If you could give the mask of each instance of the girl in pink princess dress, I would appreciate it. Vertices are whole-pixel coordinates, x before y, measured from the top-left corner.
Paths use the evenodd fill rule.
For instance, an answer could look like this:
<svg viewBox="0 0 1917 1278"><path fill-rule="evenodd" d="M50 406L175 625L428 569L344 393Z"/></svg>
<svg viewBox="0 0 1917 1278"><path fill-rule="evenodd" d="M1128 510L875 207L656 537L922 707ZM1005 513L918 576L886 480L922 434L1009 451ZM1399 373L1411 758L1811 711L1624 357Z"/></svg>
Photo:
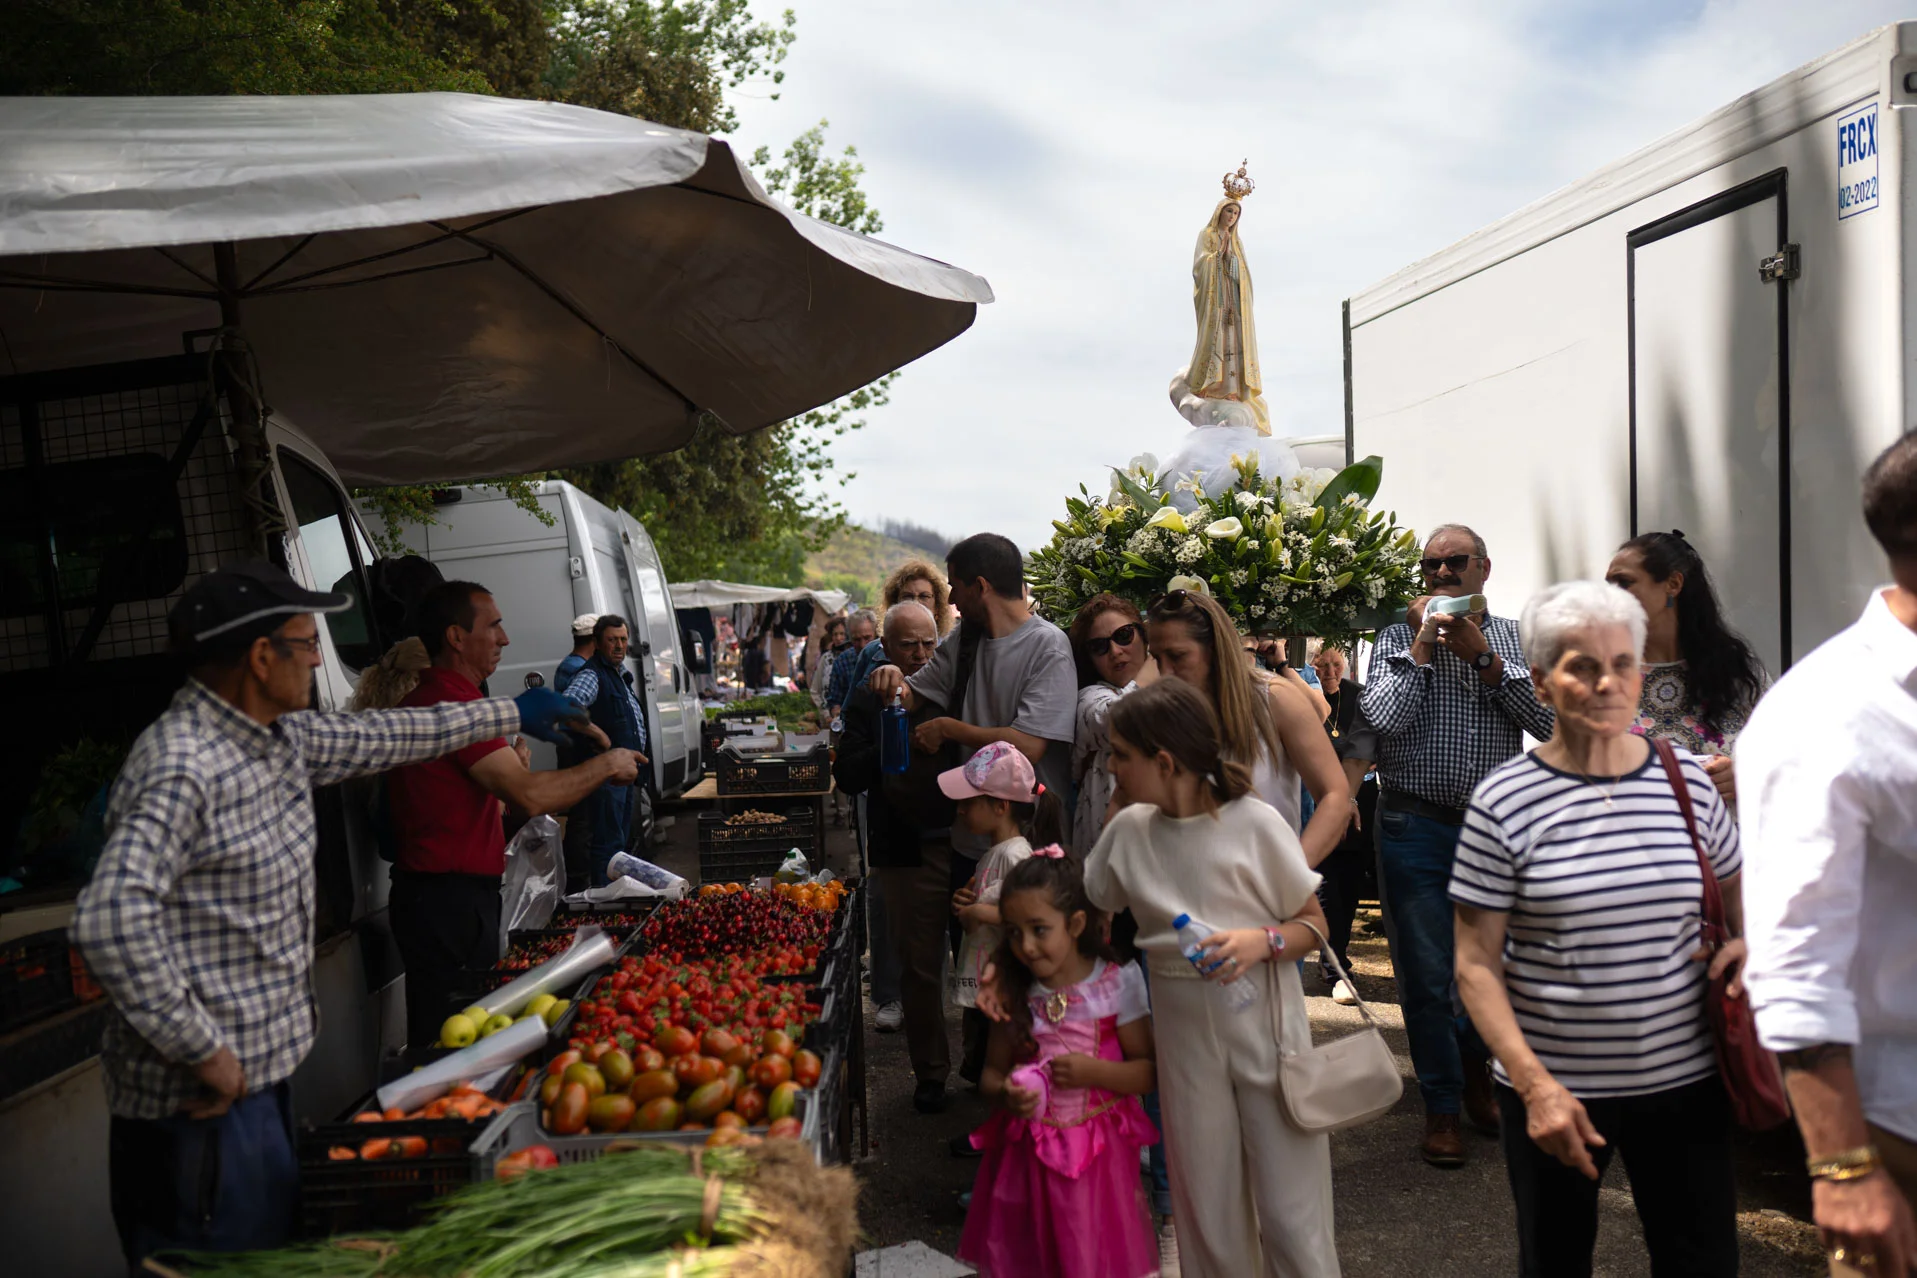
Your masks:
<svg viewBox="0 0 1917 1278"><path fill-rule="evenodd" d="M1146 1278L1159 1272L1158 1249L1140 1184L1139 1150L1159 1139L1138 1098L1154 1088L1153 1042L1145 982L1137 966L1118 964L1102 937L1101 918L1087 900L1079 866L1054 846L1037 851L1005 877L998 902L1004 936L996 962L1000 990L1013 1014L1011 1022L993 1024L980 1091L1004 1106L971 1140L983 1153L958 1254L985 1278Z"/></svg>

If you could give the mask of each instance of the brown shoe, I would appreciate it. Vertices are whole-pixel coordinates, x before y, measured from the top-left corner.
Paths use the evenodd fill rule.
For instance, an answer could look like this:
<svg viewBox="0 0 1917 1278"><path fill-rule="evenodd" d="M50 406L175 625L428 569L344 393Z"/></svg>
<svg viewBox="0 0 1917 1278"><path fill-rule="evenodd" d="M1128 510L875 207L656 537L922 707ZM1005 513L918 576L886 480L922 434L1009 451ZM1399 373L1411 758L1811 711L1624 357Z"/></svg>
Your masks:
<svg viewBox="0 0 1917 1278"><path fill-rule="evenodd" d="M1465 1082L1463 1097L1464 1116L1477 1131L1490 1136L1498 1135L1501 1128L1501 1117L1496 1098L1491 1062L1486 1058L1473 1058L1467 1055L1464 1060Z"/></svg>
<svg viewBox="0 0 1917 1278"><path fill-rule="evenodd" d="M1426 1133L1420 1151L1423 1160L1434 1167L1453 1169L1464 1166L1466 1157L1457 1114L1426 1114Z"/></svg>

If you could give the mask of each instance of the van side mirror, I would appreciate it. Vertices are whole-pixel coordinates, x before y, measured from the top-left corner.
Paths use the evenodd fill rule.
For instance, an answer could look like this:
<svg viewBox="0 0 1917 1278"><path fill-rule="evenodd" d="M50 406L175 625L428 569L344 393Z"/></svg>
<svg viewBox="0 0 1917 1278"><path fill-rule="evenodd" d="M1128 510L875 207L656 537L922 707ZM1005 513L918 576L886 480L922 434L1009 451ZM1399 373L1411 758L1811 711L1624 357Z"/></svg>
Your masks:
<svg viewBox="0 0 1917 1278"><path fill-rule="evenodd" d="M524 685L529 690L543 687L545 683L542 675L536 671L529 671L524 678Z"/></svg>

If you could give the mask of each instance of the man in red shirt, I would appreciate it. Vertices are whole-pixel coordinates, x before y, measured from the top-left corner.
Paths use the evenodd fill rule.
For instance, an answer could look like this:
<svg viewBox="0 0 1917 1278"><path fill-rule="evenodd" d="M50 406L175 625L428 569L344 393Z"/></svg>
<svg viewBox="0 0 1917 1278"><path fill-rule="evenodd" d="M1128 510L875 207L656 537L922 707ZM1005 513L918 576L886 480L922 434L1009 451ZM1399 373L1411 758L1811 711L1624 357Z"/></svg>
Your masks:
<svg viewBox="0 0 1917 1278"><path fill-rule="evenodd" d="M608 749L572 769L530 772L524 746L493 738L433 760L396 769L388 778L390 814L397 847L389 905L391 927L406 967L408 1045L417 1048L434 1043L462 976L491 969L499 957L500 887L504 866L503 802L529 816L568 808L608 781L632 783L645 759L632 750ZM486 588L470 582L448 582L431 590L420 604L420 634L432 663L401 705L411 707L481 699L480 684L497 669L502 649L509 643L499 608ZM585 730L602 748L608 743L597 727Z"/></svg>

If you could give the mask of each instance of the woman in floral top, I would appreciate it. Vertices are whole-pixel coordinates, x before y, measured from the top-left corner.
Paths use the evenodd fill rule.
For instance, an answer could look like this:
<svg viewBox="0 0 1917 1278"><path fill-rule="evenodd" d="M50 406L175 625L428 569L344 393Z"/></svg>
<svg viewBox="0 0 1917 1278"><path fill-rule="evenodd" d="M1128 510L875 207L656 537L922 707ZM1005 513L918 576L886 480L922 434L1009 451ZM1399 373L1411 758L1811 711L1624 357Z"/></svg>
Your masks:
<svg viewBox="0 0 1917 1278"><path fill-rule="evenodd" d="M1680 531L1646 533L1627 542L1614 554L1605 579L1633 594L1647 613L1648 625L1643 658L1643 684L1635 732L1648 737L1665 738L1699 758L1725 801L1735 801L1735 783L1731 760L1736 739L1769 680L1749 643L1726 623L1701 557Z"/></svg>

